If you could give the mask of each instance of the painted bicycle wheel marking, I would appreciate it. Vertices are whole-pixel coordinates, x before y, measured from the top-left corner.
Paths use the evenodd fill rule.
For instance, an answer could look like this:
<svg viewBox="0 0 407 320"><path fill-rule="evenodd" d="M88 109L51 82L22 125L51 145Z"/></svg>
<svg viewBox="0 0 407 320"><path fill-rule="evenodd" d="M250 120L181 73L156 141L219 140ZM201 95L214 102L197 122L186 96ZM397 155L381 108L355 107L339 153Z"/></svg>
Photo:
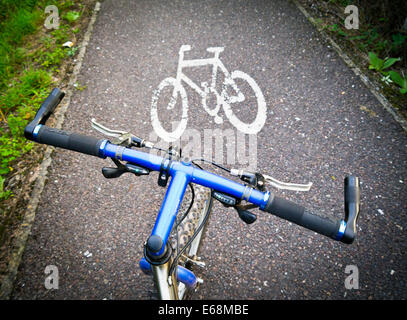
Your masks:
<svg viewBox="0 0 407 320"><path fill-rule="evenodd" d="M186 84L201 96L202 105L205 111L214 118L215 123L219 124L223 122L223 118L218 113L221 107L222 107L227 118L238 130L246 134L256 134L261 130L265 123L267 114L266 111L266 103L260 88L252 77L238 69L230 73L219 58L220 53L225 49L222 47L208 47L207 51L214 54L213 58L202 59L184 60L184 52L191 50L191 46L187 45L182 45L179 52L179 58L176 78L169 77L161 81L157 89L153 91L151 110L151 119L154 130L159 137L168 142L173 142L179 139L187 127L188 117L188 99L184 84ZM245 81L253 91L256 98L257 106L257 114L255 120L250 123L246 123L240 120L233 112L231 106L236 103L245 101L245 96L238 87L235 81L237 79ZM180 121L177 126L173 131L168 131L164 129L158 117L158 100L162 91L166 87L172 88L172 94L167 105L167 110L173 110L178 100L182 105L182 113ZM210 85L206 82L202 82L200 86L195 83L187 76L182 71L184 67L199 67L208 65L212 66L212 75ZM216 88L217 76L219 71L224 74L224 81L222 85L222 91L219 93ZM208 108L207 103L207 99L212 92L216 97L216 106L212 109ZM229 88L233 89L234 95L227 94Z"/></svg>

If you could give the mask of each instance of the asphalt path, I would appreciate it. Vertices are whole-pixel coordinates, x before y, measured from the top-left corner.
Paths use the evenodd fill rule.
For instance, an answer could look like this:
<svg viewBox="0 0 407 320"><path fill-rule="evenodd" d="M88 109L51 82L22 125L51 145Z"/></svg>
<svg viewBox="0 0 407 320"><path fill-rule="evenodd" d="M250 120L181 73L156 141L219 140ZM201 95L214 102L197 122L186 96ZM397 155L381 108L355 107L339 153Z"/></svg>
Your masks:
<svg viewBox="0 0 407 320"><path fill-rule="evenodd" d="M90 126L91 117L114 129L127 130L147 138L153 133L150 112L153 92L164 78L177 75L178 51L182 45L191 45L191 51L185 53L185 59L201 59L213 56L207 47L224 47L220 59L229 71L240 70L253 78L264 96L267 107L266 123L257 135L257 146L252 153L257 156L256 169L280 180L314 184L308 193L275 191L313 210L325 211L339 218L343 216L343 178L350 173L359 176L362 183L361 208L358 239L349 247L260 211L256 223L246 226L234 211L215 203L201 253L207 268L196 272L205 281L192 298L201 299L402 299L407 298L406 281L407 138L400 126L329 46L293 3L286 1L119 1L105 0L102 4L78 80L87 89L75 91L64 124L64 130L97 136ZM150 299L154 292L152 279L142 273L138 266L144 242L152 230L165 190L157 185L157 173L138 178L127 175L108 181L101 174L101 167L111 165L110 161L58 149L54 154L46 185L19 271L12 299ZM221 110L224 122L219 124L203 109L199 95L185 85L189 105L187 129L192 129L203 141L205 129L236 130ZM44 287L47 265L57 265L59 273L59 289L50 291ZM346 269L349 265L358 267L359 289L345 289ZM197 83L210 80L210 68L206 67L191 67L187 74ZM167 127L180 116L178 108L161 111L162 121ZM241 119L254 120L253 107L233 110Z"/></svg>

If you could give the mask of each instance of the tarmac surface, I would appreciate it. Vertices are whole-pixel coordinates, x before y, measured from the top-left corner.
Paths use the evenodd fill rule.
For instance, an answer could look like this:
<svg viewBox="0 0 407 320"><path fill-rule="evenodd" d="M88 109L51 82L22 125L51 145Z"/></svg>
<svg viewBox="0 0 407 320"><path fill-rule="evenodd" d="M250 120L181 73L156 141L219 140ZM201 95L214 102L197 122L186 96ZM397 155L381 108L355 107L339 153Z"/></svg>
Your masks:
<svg viewBox="0 0 407 320"><path fill-rule="evenodd" d="M326 43L293 3L286 1L106 1L102 3L78 80L87 89L75 91L64 124L64 130L96 136L90 125L91 118L113 129L126 130L148 139L154 136L150 113L153 92L164 78L177 76L178 51L182 45L191 45L191 51L185 53L185 59L201 59L213 56L207 47L225 47L219 57L229 72L240 70L254 79L264 96L267 107L267 118L262 130L256 135L257 146L252 151L257 169L280 180L303 183L314 182L311 190L305 193L276 191L276 193L311 209L329 213L339 218L343 217L343 178L352 173L361 179L361 209L357 240L350 246L336 242L264 212L255 210L259 217L253 225L245 225L234 211L215 202L200 255L208 266L196 273L205 281L193 295L193 299L407 299L407 262L406 255L407 233L407 135L355 75ZM157 172L143 177L124 176L107 181L101 174L101 167L113 165L111 161L59 149L54 154L45 189L19 270L12 299L152 299L154 291L152 279L142 273L138 266L144 243L151 232L165 192L157 183ZM207 129L236 130L220 109L224 124L217 124L203 108L200 96L185 84L189 107L187 127L203 140ZM56 265L59 272L59 289L50 291L44 287L47 265ZM210 82L210 67L185 68L185 73L197 83ZM358 267L359 289L345 289L346 269L350 265ZM180 108L172 110L160 110L160 118L167 128L180 116ZM240 119L252 122L256 114L254 108L243 107L233 110Z"/></svg>

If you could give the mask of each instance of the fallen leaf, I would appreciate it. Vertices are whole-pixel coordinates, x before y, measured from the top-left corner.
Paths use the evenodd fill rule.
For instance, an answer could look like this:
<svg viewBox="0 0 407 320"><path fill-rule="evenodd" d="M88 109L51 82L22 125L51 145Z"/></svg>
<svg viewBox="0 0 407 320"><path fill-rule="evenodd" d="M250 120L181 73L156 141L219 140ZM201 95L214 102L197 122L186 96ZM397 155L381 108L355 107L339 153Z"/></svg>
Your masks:
<svg viewBox="0 0 407 320"><path fill-rule="evenodd" d="M364 106L360 106L360 110L367 112L371 117L377 117L377 114L373 111Z"/></svg>

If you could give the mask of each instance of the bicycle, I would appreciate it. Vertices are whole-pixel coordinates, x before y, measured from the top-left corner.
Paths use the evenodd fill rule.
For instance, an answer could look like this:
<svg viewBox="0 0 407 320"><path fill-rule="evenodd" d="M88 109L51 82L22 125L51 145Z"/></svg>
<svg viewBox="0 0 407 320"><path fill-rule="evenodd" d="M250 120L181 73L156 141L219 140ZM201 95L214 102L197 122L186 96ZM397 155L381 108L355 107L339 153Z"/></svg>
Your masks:
<svg viewBox="0 0 407 320"><path fill-rule="evenodd" d="M253 78L241 71L237 70L230 73L229 72L219 58L220 53L225 49L222 47L211 47L207 48L207 52L214 53L214 57L205 59L184 60L184 52L191 50L191 45L182 45L179 51L179 57L176 78L170 77L164 79L153 93L151 109L151 117L152 125L157 135L166 141L173 142L179 139L187 127L188 115L188 100L185 88L182 84L182 81L200 95L204 110L213 117L216 124L224 123L222 117L218 115L221 106L222 106L226 116L231 123L239 130L247 134L256 134L261 130L266 120L266 103L261 90ZM178 98L181 97L182 109L181 121L173 131L169 132L164 129L158 117L158 100L161 93L167 87L173 87L172 94L167 106L168 111L174 109ZM253 91L256 98L257 106L257 112L255 120L250 123L246 123L240 120L233 112L231 106L232 104L245 101L245 96L238 87L235 80L239 79L245 81ZM183 68L188 67L202 67L200 66L212 65L212 73L210 86L207 82L202 82L200 87L196 83L183 73ZM224 81L221 93L219 93L216 88L218 71L224 73ZM210 94L214 94L216 98L216 106L212 109L208 108L208 99ZM227 88L231 88L236 95L230 95Z"/></svg>
<svg viewBox="0 0 407 320"><path fill-rule="evenodd" d="M203 231L208 221L213 199L221 202L224 206L235 209L242 220L249 225L258 217L248 209L256 208L272 214L335 240L350 244L354 241L357 232L356 228L360 210L360 188L359 179L354 176L346 176L344 185L345 219L338 220L328 215L310 212L302 206L277 196L266 189L267 182L279 188L301 191L309 190L310 185L283 183L266 175L235 169L229 169L205 159L181 160L181 151L170 147L164 157L147 153L133 148L156 148L154 144L127 132L109 129L92 120L92 126L112 139L100 139L48 127L44 124L65 95L56 87L41 106L33 120L25 127L24 134L27 139L40 143L75 151L102 158L111 158L117 167L103 167L102 172L106 178L116 178L125 173L132 173L136 176L147 175L154 171L158 172L158 184L165 188L170 178L170 182L152 232L144 245L144 255L139 264L143 272L152 275L160 299L183 299L203 281L194 274L194 266L205 265L197 255L202 239ZM205 170L195 162L199 160L210 163L226 171L234 177L239 177L244 183L235 181ZM192 191L192 197L189 207L178 220L180 205L188 185ZM194 202L194 185L203 188L203 197ZM170 239L170 234L175 235L176 245Z"/></svg>

